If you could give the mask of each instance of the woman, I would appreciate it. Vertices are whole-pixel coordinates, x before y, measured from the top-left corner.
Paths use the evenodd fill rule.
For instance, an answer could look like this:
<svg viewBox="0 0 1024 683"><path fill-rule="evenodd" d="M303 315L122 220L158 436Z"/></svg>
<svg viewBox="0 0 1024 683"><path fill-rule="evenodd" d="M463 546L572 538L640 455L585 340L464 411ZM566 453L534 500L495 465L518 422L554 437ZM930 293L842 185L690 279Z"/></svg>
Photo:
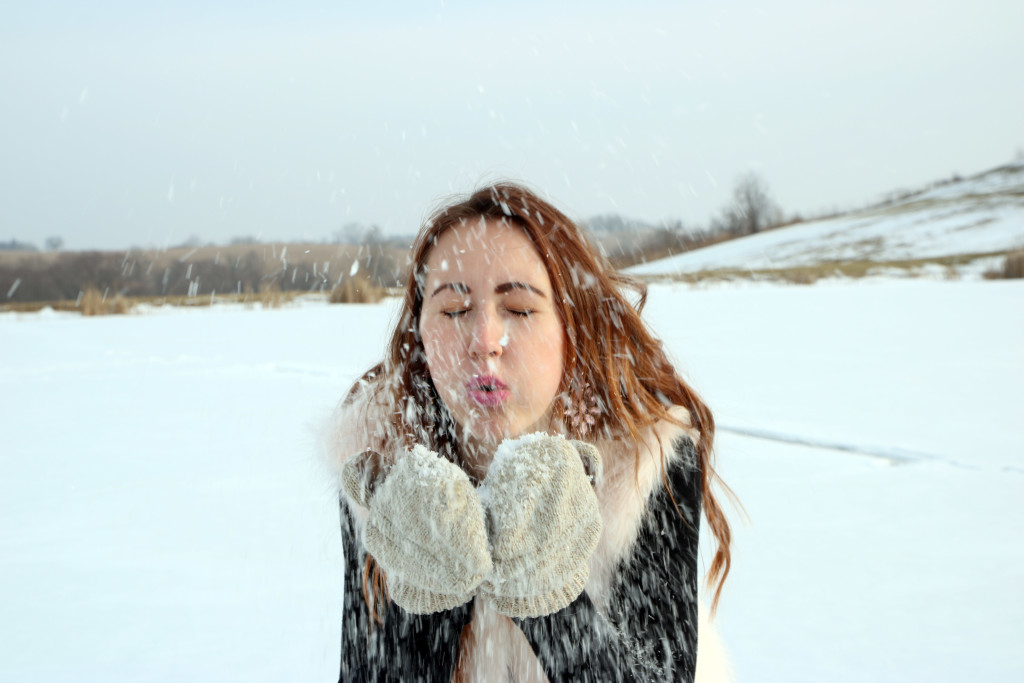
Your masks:
<svg viewBox="0 0 1024 683"><path fill-rule="evenodd" d="M717 600L730 565L730 530L711 488L714 421L708 408L678 374L639 316L645 297L643 286L615 272L590 246L578 226L550 204L523 187L502 182L436 212L417 237L402 311L384 359L355 385L337 413L331 448L342 469L341 517L346 564L341 680L499 680L604 681L693 680L697 656L697 552L701 506L718 545L707 576ZM631 305L622 292L630 286L639 292L639 306Z"/></svg>

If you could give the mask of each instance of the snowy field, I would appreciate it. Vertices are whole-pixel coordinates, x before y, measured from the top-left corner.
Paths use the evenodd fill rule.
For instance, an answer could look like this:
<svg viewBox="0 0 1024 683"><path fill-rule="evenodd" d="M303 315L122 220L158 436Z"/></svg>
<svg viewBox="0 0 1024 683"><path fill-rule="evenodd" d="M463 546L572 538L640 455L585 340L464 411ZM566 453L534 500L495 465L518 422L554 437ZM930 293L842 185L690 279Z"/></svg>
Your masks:
<svg viewBox="0 0 1024 683"><path fill-rule="evenodd" d="M630 268L630 272L639 275L660 275L718 269L774 269L850 261L893 261L983 254L1024 248L1024 162L1017 163L934 188L893 203L825 219L810 221L733 240ZM1002 259L984 260L981 271L1001 263Z"/></svg>
<svg viewBox="0 0 1024 683"><path fill-rule="evenodd" d="M395 303L359 307L308 303L279 310L233 308L154 310L126 317L87 318L51 313L0 316L0 681L336 681L341 613L341 558L334 487L317 459L316 428L355 376L377 359ZM821 282L811 287L742 284L693 289L682 285L653 287L647 316L719 416L719 467L752 518L748 526L734 513L734 566L717 620L740 681L1024 681L1024 501L1024 282L861 281L850 283Z"/></svg>

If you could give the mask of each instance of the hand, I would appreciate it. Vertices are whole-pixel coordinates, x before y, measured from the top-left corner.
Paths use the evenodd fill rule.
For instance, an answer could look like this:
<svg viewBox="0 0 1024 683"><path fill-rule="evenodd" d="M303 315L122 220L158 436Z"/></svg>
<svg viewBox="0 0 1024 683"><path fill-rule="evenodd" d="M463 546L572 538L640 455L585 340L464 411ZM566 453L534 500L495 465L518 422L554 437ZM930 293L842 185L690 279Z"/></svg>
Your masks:
<svg viewBox="0 0 1024 683"><path fill-rule="evenodd" d="M593 445L539 433L503 442L499 447L479 492L487 512L494 569L481 586L483 592L493 597L497 611L512 617L534 617L555 612L571 604L582 592L589 573L589 559L600 539L602 524L598 503L584 461L595 478L600 474L600 455Z"/></svg>
<svg viewBox="0 0 1024 683"><path fill-rule="evenodd" d="M409 612L423 614L450 609L469 601L492 568L485 526L484 512L474 487L461 469L423 446L418 445L399 456L391 470L384 475L378 455L369 451L346 461L342 473L343 487L353 500L369 509L364 536L364 546L384 571L391 599Z"/></svg>

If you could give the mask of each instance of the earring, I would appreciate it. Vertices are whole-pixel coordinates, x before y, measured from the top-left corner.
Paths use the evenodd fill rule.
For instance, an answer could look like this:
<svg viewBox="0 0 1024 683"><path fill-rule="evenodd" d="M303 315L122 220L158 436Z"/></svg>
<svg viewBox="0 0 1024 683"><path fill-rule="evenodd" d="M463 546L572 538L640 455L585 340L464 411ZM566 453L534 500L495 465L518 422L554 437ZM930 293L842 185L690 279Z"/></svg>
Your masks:
<svg viewBox="0 0 1024 683"><path fill-rule="evenodd" d="M565 411L565 416L572 430L581 436L585 436L596 423L596 418L600 413L594 392L589 383L583 383L581 387L578 383L574 383L577 388L573 390Z"/></svg>

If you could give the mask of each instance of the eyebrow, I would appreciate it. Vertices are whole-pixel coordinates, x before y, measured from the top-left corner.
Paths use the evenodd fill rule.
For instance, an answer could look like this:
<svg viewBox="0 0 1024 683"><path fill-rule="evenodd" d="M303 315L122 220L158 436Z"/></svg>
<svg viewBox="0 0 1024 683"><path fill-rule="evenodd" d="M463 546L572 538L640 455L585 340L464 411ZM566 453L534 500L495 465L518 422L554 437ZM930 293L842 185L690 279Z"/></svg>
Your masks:
<svg viewBox="0 0 1024 683"><path fill-rule="evenodd" d="M463 283L458 283L446 282L437 287L432 293L431 298L446 289L450 289L458 294L467 294L471 292L470 288Z"/></svg>
<svg viewBox="0 0 1024 683"><path fill-rule="evenodd" d="M547 298L543 292L529 283L518 281L511 281L497 285L494 291L498 294L505 294L511 291L520 290L525 290L533 293L543 298ZM460 282L447 282L440 285L432 292L431 298L444 290L449 289L458 294L470 294L472 290L468 285Z"/></svg>

